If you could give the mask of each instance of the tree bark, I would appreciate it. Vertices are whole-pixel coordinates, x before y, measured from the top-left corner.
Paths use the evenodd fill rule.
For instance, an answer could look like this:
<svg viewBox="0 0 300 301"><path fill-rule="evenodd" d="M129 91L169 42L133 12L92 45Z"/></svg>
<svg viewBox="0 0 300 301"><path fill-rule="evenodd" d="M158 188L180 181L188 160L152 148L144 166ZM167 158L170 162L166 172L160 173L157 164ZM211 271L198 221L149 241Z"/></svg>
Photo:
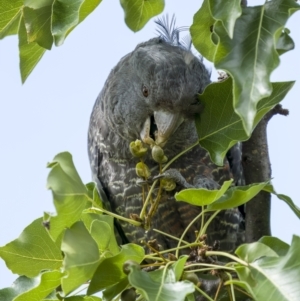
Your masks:
<svg viewBox="0 0 300 301"><path fill-rule="evenodd" d="M271 176L271 167L269 157L267 141L267 121L264 117L254 130L250 139L243 143L242 150L243 155L242 160L246 185L270 180ZM249 243L256 241L265 235L271 235L270 224L270 202L271 198L270 193L262 191L254 198L246 204L246 218L245 222L246 226L246 242Z"/></svg>
<svg viewBox="0 0 300 301"><path fill-rule="evenodd" d="M250 139L242 144L242 163L244 171L245 183L248 184L263 182L271 180L271 167L268 149L267 136L267 126L268 122L275 114L288 115L288 110L282 109L281 105L277 105L262 119L253 132ZM259 240L263 236L267 236L271 235L270 222L271 196L269 193L262 191L254 198L246 204L246 218L245 222L246 226L246 242L249 243Z"/></svg>

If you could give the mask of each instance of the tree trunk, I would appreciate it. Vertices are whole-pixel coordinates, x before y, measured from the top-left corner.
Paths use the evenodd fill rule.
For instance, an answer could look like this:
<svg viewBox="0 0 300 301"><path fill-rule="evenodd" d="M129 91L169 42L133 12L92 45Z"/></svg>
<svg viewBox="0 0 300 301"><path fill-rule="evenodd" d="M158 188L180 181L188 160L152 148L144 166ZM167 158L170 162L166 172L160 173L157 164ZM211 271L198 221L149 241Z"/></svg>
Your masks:
<svg viewBox="0 0 300 301"><path fill-rule="evenodd" d="M264 117L257 126L253 132L251 138L247 141L243 143L242 150L243 155L242 160L246 185L254 183L264 182L271 179L271 167L268 150L267 137L267 130L268 118ZM271 197L270 193L262 191L254 198L246 204L246 242L249 243L259 240L262 236L271 235L270 224L270 206Z"/></svg>

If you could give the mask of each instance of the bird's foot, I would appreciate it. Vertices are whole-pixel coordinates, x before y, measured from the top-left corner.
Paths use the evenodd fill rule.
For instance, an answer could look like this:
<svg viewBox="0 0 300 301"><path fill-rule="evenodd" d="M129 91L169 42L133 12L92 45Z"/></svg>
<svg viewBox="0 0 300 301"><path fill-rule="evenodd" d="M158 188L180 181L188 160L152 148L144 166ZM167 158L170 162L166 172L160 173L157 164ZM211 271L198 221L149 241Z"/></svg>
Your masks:
<svg viewBox="0 0 300 301"><path fill-rule="evenodd" d="M153 177L153 180L161 179L165 181L167 181L171 183L173 182L175 185L175 183L185 188L193 188L194 186L188 183L182 175L177 169L173 169L171 168L162 173L158 175Z"/></svg>
<svg viewBox="0 0 300 301"><path fill-rule="evenodd" d="M152 180L161 179L172 181L181 186L184 188L204 188L210 190L215 190L220 188L219 184L213 180L203 175L200 175L195 177L193 185L187 182L180 172L176 169L168 169L167 171L163 172L163 173L153 177Z"/></svg>

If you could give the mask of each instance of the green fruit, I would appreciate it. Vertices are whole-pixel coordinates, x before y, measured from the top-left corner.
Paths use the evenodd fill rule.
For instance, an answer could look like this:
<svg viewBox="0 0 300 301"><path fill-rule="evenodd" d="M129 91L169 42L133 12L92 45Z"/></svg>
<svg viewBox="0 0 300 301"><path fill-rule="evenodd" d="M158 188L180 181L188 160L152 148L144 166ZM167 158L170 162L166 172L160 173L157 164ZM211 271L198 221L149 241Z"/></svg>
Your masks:
<svg viewBox="0 0 300 301"><path fill-rule="evenodd" d="M140 268L139 262L138 264L136 261L131 260L127 260L123 265L123 271L127 276L130 273L131 269L129 269L133 266L136 266L139 270Z"/></svg>
<svg viewBox="0 0 300 301"><path fill-rule="evenodd" d="M150 170L146 164L142 162L140 162L136 164L136 172L137 176L141 177L142 178L148 179L149 178L151 174Z"/></svg>
<svg viewBox="0 0 300 301"><path fill-rule="evenodd" d="M171 191L175 189L176 188L176 184L174 180L172 179L162 179L161 181L161 185L163 189L167 191Z"/></svg>
<svg viewBox="0 0 300 301"><path fill-rule="evenodd" d="M154 145L152 149L152 157L155 161L159 163L163 163L167 162L168 159L167 158L164 154L164 153L163 149L159 146L158 145Z"/></svg>
<svg viewBox="0 0 300 301"><path fill-rule="evenodd" d="M140 158L144 156L147 152L148 149L144 147L141 141L140 140L136 140L131 142L129 147L130 151L131 152L133 156Z"/></svg>
<svg viewBox="0 0 300 301"><path fill-rule="evenodd" d="M131 289L124 290L121 295L121 301L132 301L136 300L137 295L136 294L135 290L133 288L129 288Z"/></svg>

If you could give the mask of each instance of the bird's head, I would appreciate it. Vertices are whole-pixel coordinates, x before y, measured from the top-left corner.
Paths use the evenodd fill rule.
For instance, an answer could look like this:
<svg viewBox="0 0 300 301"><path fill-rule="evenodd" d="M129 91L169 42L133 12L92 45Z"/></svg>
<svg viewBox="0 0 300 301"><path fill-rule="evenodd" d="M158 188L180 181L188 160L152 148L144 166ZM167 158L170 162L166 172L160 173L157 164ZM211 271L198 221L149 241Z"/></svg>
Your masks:
<svg viewBox="0 0 300 301"><path fill-rule="evenodd" d="M162 147L175 138L184 142L188 136L195 136L194 115L201 112L201 105L197 97L204 89L210 81L210 76L200 58L192 53L190 48L178 43L173 43L162 36L140 44L136 47L134 51L125 56L112 71L100 96L101 108L104 116L112 131L129 142L139 139L149 144L154 143Z"/></svg>
<svg viewBox="0 0 300 301"><path fill-rule="evenodd" d="M140 90L140 97L141 101L147 109L147 114L143 114L143 123L140 138L145 142L153 140L160 146L164 146L168 140L176 131L182 123L193 121L195 114L201 112L201 105L198 99L198 93L201 93L209 82L209 76L202 62L189 51L180 47L171 45L160 38L149 43L143 44L136 48L132 56L133 65L139 79L138 83L135 87L136 91Z"/></svg>

